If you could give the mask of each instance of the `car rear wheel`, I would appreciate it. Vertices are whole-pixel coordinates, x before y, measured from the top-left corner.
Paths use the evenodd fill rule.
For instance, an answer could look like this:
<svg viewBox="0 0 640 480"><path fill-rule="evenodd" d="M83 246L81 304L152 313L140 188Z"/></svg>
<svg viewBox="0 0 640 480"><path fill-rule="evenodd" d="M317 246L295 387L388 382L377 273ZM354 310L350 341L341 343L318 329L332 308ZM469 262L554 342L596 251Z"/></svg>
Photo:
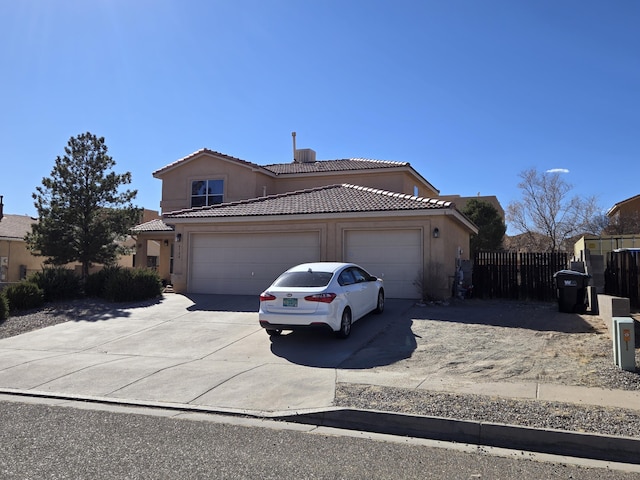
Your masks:
<svg viewBox="0 0 640 480"><path fill-rule="evenodd" d="M384 309L385 300L384 297L384 291L382 290L381 289L378 293L377 303L375 311L377 313L382 313Z"/></svg>
<svg viewBox="0 0 640 480"><path fill-rule="evenodd" d="M279 336L282 332L282 330L276 329L266 329L267 334L272 337L275 336Z"/></svg>
<svg viewBox="0 0 640 480"><path fill-rule="evenodd" d="M342 313L340 329L337 333L338 338L343 338L343 339L348 337L351 331L352 321L351 311L347 308Z"/></svg>

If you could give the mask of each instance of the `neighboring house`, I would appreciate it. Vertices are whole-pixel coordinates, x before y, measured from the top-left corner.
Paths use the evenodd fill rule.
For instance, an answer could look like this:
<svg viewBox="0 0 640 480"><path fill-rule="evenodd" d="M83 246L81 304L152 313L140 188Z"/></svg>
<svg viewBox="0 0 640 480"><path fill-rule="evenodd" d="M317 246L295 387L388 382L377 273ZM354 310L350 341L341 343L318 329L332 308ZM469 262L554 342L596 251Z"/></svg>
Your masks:
<svg viewBox="0 0 640 480"><path fill-rule="evenodd" d="M607 233L624 234L640 234L640 194L617 203L609 209L606 215L609 219L609 225L607 229Z"/></svg>
<svg viewBox="0 0 640 480"><path fill-rule="evenodd" d="M387 296L391 298L421 298L423 294L416 285L423 285L428 295L441 298L450 297L455 273L461 262L468 259L470 234L478 232L474 224L457 209L453 202L438 199L439 192L407 163L361 159L316 161L313 149L296 150L296 159L290 163L263 166L203 148L152 173L162 181L162 220L153 220L134 227L140 256L144 257L148 239L160 243L160 263L158 270L163 278L169 275L174 291L189 293L242 294L257 295L289 266L308 261L345 261L357 263L384 279Z"/></svg>
<svg viewBox="0 0 640 480"><path fill-rule="evenodd" d="M30 273L42 269L44 258L33 256L28 249L24 240L25 235L31 231L31 225L38 220L29 216L23 215L19 215L3 214L0 219L0 283L6 283L17 282L23 279Z"/></svg>
<svg viewBox="0 0 640 480"><path fill-rule="evenodd" d="M38 219L25 215L2 214L2 203L0 203L0 284L17 282L25 278L31 273L42 270L45 266L45 257L33 255L28 248L24 238L31 230L32 225L38 222ZM159 243L151 241L147 247L147 265L152 268L157 264L160 248ZM117 264L124 267L134 267L134 253L119 258ZM159 218L157 211L144 210L142 221L147 221L153 218ZM129 238L122 243L136 252L135 239ZM80 275L81 269L81 264L73 263L65 266L76 270ZM94 272L102 267L97 265L91 268L90 272Z"/></svg>
<svg viewBox="0 0 640 480"><path fill-rule="evenodd" d="M496 196L481 196L479 193L477 196L465 197L458 195L449 195L439 196L440 199L452 201L456 204L456 208L463 212L466 208L469 200L474 199L483 202L488 203L494 207L500 216L504 221L505 217L505 213L503 208Z"/></svg>
<svg viewBox="0 0 640 480"><path fill-rule="evenodd" d="M639 194L617 203L612 207L611 207L607 213L607 216L612 219L618 216L632 215L637 214L640 210L640 194Z"/></svg>
<svg viewBox="0 0 640 480"><path fill-rule="evenodd" d="M574 246L574 260L583 262L587 261L588 255L600 255L606 257L614 250L629 248L640 248L640 232L632 232L626 232L604 235L586 235L577 240ZM627 221L627 222L640 219L640 195L637 195L617 203L609 209L606 214L612 224L618 224L622 219Z"/></svg>
<svg viewBox="0 0 640 480"><path fill-rule="evenodd" d="M640 194L617 203L606 212L610 222L609 231L617 231L621 233L604 235L586 235L577 240L574 246L574 260L579 265L584 265L584 270L592 276L591 285L596 287L598 293L603 293L605 285L605 271L612 252L622 249L635 249L640 248L640 233L638 229L640 222Z"/></svg>

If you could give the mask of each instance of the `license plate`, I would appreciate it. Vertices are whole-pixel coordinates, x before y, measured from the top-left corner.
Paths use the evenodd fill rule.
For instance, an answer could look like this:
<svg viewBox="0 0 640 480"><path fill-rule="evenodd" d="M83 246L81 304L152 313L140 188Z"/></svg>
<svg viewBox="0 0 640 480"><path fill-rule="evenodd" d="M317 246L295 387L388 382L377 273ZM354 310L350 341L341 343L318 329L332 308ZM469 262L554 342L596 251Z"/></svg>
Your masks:
<svg viewBox="0 0 640 480"><path fill-rule="evenodd" d="M283 306L286 307L297 307L298 303L298 299L296 298L283 298Z"/></svg>

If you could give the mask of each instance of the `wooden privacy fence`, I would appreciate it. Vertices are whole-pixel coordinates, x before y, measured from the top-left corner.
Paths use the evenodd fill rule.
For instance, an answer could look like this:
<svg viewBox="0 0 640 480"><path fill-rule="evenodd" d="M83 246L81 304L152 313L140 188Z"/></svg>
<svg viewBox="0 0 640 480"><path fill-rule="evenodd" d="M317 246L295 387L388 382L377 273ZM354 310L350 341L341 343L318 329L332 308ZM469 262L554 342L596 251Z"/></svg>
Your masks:
<svg viewBox="0 0 640 480"><path fill-rule="evenodd" d="M609 295L624 297L629 298L631 307L640 308L640 249L632 248L630 249L621 249L610 252L605 273L605 293Z"/></svg>
<svg viewBox="0 0 640 480"><path fill-rule="evenodd" d="M473 295L477 298L499 298L528 300L551 301L556 300L557 296L553 275L558 271L567 268L568 256L567 252L541 253L482 252L476 252L472 271Z"/></svg>

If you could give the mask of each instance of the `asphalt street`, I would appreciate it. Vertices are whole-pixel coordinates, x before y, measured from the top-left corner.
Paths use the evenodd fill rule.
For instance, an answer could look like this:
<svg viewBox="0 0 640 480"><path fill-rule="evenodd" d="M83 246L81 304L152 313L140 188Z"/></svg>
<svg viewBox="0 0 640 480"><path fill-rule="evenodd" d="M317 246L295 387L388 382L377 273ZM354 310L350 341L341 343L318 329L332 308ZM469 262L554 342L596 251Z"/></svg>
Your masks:
<svg viewBox="0 0 640 480"><path fill-rule="evenodd" d="M237 479L334 479L338 478L361 479L509 479L526 480L579 478L585 480L639 479L640 473L612 469L612 465L599 462L585 462L580 466L557 463L564 459L531 454L493 451L487 448L367 434L330 429L203 414L169 414L165 411L118 409L114 411L94 410L95 405L54 406L24 403L14 399L0 402L2 413L0 433L0 477L7 480L20 479L181 479L214 478Z"/></svg>

